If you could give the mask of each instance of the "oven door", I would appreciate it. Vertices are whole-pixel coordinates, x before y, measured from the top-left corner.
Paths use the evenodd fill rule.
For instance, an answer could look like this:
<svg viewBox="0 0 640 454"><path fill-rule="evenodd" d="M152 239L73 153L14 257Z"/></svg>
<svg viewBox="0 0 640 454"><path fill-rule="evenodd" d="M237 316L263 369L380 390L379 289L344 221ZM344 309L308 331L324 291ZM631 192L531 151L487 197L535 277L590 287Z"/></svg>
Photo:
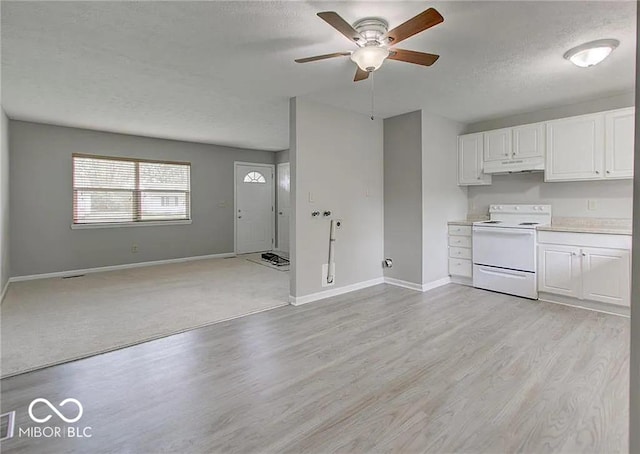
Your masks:
<svg viewBox="0 0 640 454"><path fill-rule="evenodd" d="M473 263L475 264L531 272L536 272L536 231L531 229L473 226Z"/></svg>

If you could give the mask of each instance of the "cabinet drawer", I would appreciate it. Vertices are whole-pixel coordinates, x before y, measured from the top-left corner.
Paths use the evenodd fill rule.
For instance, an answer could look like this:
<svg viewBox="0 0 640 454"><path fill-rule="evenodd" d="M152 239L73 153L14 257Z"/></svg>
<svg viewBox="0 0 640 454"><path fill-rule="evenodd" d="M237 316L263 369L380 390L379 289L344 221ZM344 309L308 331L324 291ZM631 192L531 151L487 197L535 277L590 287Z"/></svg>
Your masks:
<svg viewBox="0 0 640 454"><path fill-rule="evenodd" d="M449 274L452 275L466 277L472 277L472 265L471 260L449 258Z"/></svg>
<svg viewBox="0 0 640 454"><path fill-rule="evenodd" d="M471 237L469 236L462 236L452 235L450 236L449 237L449 246L470 248L472 243L471 241Z"/></svg>
<svg viewBox="0 0 640 454"><path fill-rule="evenodd" d="M467 259L471 259L471 248L451 247L449 249L449 256L452 258Z"/></svg>
<svg viewBox="0 0 640 454"><path fill-rule="evenodd" d="M470 236L471 236L472 232L472 230L471 226L455 225L449 225L448 230L449 235Z"/></svg>

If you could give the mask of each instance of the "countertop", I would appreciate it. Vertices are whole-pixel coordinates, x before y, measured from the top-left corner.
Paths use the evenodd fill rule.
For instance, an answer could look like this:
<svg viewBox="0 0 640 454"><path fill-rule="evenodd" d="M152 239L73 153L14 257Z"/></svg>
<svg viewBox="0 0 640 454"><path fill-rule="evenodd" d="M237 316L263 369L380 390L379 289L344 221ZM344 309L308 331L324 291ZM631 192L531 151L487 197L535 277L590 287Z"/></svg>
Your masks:
<svg viewBox="0 0 640 454"><path fill-rule="evenodd" d="M537 230L542 231L568 232L579 233L613 234L620 235L632 235L632 219L593 218L567 217L553 217L551 225L538 227Z"/></svg>
<svg viewBox="0 0 640 454"><path fill-rule="evenodd" d="M475 221L469 220L458 220L456 221L450 221L449 220L448 225L455 225L468 226L472 226Z"/></svg>
<svg viewBox="0 0 640 454"><path fill-rule="evenodd" d="M575 233L585 233L608 234L628 235L632 235L632 228L614 227L582 226L578 225L573 226L569 225L553 225L536 227L538 231L570 232Z"/></svg>
<svg viewBox="0 0 640 454"><path fill-rule="evenodd" d="M628 235L632 235L632 225L630 219L591 218L583 218L553 217L551 225L537 227L538 231L568 232L577 233L586 233L605 234ZM472 226L474 222L478 221L487 220L486 216L469 219L449 221L447 225Z"/></svg>

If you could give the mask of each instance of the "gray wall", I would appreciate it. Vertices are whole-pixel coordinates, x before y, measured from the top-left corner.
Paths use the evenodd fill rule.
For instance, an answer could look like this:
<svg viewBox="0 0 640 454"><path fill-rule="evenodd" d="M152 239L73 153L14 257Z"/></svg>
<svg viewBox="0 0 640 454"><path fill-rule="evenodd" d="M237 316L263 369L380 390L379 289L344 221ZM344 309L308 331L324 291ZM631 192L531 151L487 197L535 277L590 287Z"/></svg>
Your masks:
<svg viewBox="0 0 640 454"><path fill-rule="evenodd" d="M5 286L10 275L9 253L10 249L9 230L9 222L10 218L9 203L9 121L4 111L0 108L0 295Z"/></svg>
<svg viewBox="0 0 640 454"><path fill-rule="evenodd" d="M184 257L233 252L234 238L233 223L234 161L274 163L274 153L133 136L15 121L10 121L10 158L11 179L10 183L11 247L11 276L18 276ZM75 152L104 155L166 160L188 161L192 163L192 225L145 226L95 229L72 230L72 166L71 155ZM131 246L138 245L138 253L131 253Z"/></svg>
<svg viewBox="0 0 640 454"><path fill-rule="evenodd" d="M284 163L289 162L290 156L289 158L290 154L289 150L281 150L283 151L276 152L275 155L275 163Z"/></svg>
<svg viewBox="0 0 640 454"><path fill-rule="evenodd" d="M295 181L292 211L292 233L295 245L292 254L295 271L292 295L298 297L362 282L382 277L383 239L383 123L378 119L373 121L367 116L313 102L300 98L295 98L291 112L293 137L290 146L292 173ZM336 271L335 286L322 288L322 264L327 262L329 238L329 221L325 218L311 218L311 212L315 210L331 210L334 218L343 220L343 227L337 232L336 253ZM309 202L309 193L314 200Z"/></svg>
<svg viewBox="0 0 640 454"><path fill-rule="evenodd" d="M581 182L556 182L544 183L542 172L530 174L493 175L493 184L489 186L469 186L469 213L474 214L486 214L490 203L552 203L554 216L573 217L594 217L631 218L632 196L632 180ZM471 124L464 129L465 133L476 132L531 123L625 107L634 106L634 91L614 96L567 106L562 106L544 110ZM588 199L596 200L597 210L587 210Z"/></svg>
<svg viewBox="0 0 640 454"><path fill-rule="evenodd" d="M384 257L393 259L394 263L393 267L384 269L384 276L422 285L422 135L422 115L420 110L411 113L384 119Z"/></svg>
<svg viewBox="0 0 640 454"><path fill-rule="evenodd" d="M629 453L640 453L640 92L636 91L635 116L635 150L634 173L633 231L632 260L632 283L630 333L630 396ZM636 79L640 73L640 46L636 48ZM637 29L638 41L640 44L640 28ZM637 12L638 18L640 24L640 7Z"/></svg>
<svg viewBox="0 0 640 454"><path fill-rule="evenodd" d="M423 239L422 243L423 257L423 284L428 284L448 277L448 221L465 218L467 211L467 189L457 185L457 137L462 130L463 125L454 121L422 111L422 173L423 207L422 211Z"/></svg>

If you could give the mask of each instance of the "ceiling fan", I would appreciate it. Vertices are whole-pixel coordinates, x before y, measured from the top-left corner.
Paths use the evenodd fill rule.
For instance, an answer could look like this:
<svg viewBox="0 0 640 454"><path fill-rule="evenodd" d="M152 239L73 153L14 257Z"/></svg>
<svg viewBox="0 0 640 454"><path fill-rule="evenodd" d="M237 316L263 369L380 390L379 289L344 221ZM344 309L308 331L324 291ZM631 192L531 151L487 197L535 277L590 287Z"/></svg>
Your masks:
<svg viewBox="0 0 640 454"><path fill-rule="evenodd" d="M443 17L434 8L430 8L389 31L387 22L379 18L364 18L351 25L334 11L321 12L316 14L359 47L353 52L339 52L300 59L296 59L296 63L304 63L337 57L350 56L351 60L356 63L358 67L354 78L355 82L369 78L370 73L380 68L384 61L388 59L426 66L431 66L438 59L439 55L395 48L391 47L412 36L428 29L444 21Z"/></svg>

